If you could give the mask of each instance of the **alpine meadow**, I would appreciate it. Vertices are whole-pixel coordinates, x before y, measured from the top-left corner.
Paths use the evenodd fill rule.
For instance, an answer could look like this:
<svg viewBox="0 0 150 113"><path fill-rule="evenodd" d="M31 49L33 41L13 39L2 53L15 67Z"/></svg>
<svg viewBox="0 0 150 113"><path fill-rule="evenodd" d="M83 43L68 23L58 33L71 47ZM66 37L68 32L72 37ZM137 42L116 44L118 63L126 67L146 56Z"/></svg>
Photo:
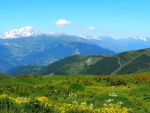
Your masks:
<svg viewBox="0 0 150 113"><path fill-rule="evenodd" d="M150 13L150 0L65 0L1 0L0 15L1 13L0 24L0 113L150 113L150 26L149 22L150 18L149 11Z"/></svg>

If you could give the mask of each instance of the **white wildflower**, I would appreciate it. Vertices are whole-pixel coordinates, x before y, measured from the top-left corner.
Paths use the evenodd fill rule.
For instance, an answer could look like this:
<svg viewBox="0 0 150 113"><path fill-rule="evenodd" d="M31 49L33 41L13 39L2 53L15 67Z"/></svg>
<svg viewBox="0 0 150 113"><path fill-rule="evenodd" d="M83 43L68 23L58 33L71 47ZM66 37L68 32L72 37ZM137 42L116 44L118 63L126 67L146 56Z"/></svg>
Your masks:
<svg viewBox="0 0 150 113"><path fill-rule="evenodd" d="M104 100L108 103L110 103L115 100L111 99L107 99L109 100Z"/></svg>
<svg viewBox="0 0 150 113"><path fill-rule="evenodd" d="M103 104L105 108L106 107L109 106L105 103Z"/></svg>
<svg viewBox="0 0 150 113"><path fill-rule="evenodd" d="M73 104L77 104L79 103L75 100L76 101L72 101Z"/></svg>
<svg viewBox="0 0 150 113"><path fill-rule="evenodd" d="M121 105L123 103L121 101L117 103Z"/></svg>
<svg viewBox="0 0 150 113"><path fill-rule="evenodd" d="M86 105L86 102L82 102L81 105Z"/></svg>
<svg viewBox="0 0 150 113"><path fill-rule="evenodd" d="M108 95L112 97L117 97L117 94L113 93Z"/></svg>
<svg viewBox="0 0 150 113"><path fill-rule="evenodd" d="M134 112L134 109L132 108L127 109L131 112Z"/></svg>

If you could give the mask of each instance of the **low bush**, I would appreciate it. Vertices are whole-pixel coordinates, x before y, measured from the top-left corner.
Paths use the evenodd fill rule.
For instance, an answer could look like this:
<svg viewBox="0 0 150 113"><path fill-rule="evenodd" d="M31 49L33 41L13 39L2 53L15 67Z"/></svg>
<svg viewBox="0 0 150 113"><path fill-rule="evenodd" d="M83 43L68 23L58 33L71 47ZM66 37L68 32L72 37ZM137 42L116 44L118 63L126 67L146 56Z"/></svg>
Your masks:
<svg viewBox="0 0 150 113"><path fill-rule="evenodd" d="M77 90L84 91L85 90L84 86L80 83L79 83L73 82L75 83L71 83L69 87L70 90Z"/></svg>

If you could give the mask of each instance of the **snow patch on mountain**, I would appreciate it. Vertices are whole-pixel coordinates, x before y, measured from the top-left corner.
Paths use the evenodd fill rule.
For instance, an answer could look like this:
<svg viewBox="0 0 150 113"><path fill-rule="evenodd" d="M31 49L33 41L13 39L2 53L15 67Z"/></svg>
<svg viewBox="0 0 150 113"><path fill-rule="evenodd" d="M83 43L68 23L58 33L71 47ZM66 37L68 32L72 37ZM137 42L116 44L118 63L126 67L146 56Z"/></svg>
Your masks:
<svg viewBox="0 0 150 113"><path fill-rule="evenodd" d="M102 39L98 36L95 35L90 38L97 40L101 40Z"/></svg>
<svg viewBox="0 0 150 113"><path fill-rule="evenodd" d="M144 41L147 42L147 38L145 37L140 37L138 38Z"/></svg>
<svg viewBox="0 0 150 113"><path fill-rule="evenodd" d="M75 54L80 54L80 52L77 48L74 53Z"/></svg>
<svg viewBox="0 0 150 113"><path fill-rule="evenodd" d="M81 38L87 39L91 39L90 38L84 35L77 35Z"/></svg>
<svg viewBox="0 0 150 113"><path fill-rule="evenodd" d="M118 40L109 36L105 36L93 35L79 35L77 36L84 39L93 40L98 40L96 41L105 40Z"/></svg>
<svg viewBox="0 0 150 113"><path fill-rule="evenodd" d="M100 36L94 35L78 35L78 37L91 40L101 40Z"/></svg>
<svg viewBox="0 0 150 113"><path fill-rule="evenodd" d="M134 41L135 40L140 40L146 42L148 41L148 37L144 37L140 36L141 37L133 37L127 38L125 39L129 41L132 40Z"/></svg>
<svg viewBox="0 0 150 113"><path fill-rule="evenodd" d="M38 35L40 34L36 31L30 26L26 26L24 27L23 27L19 29L14 29L7 32L4 32L0 37L2 39L15 38L22 37L26 37Z"/></svg>

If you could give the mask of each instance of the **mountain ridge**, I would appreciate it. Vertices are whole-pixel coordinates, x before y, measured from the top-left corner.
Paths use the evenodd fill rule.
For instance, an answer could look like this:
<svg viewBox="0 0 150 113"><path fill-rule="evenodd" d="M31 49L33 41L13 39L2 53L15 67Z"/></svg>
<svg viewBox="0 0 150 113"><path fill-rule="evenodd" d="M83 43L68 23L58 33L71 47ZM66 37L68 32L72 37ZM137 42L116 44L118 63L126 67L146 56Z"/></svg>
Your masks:
<svg viewBox="0 0 150 113"><path fill-rule="evenodd" d="M37 32L31 26L27 26L22 28L9 31L5 33L8 34L8 38L0 38L0 55L1 60L0 65L0 70L1 72L5 72L9 69L16 66L23 65L47 65L51 63L64 58L68 56L78 54L87 56L90 55L103 55L105 54L110 55L123 52L125 51L141 49L150 47L150 38L148 37L133 37L126 39L115 39L109 36L101 36L93 35L95 36L85 35L68 35L64 33L52 33L44 34ZM14 36L16 37L11 37Z"/></svg>
<svg viewBox="0 0 150 113"><path fill-rule="evenodd" d="M6 48L6 50L4 51L0 51L1 56L3 60L0 64L3 68L0 68L0 71L4 72L11 68L15 66L22 65L47 65L55 61L66 57L75 54L81 54L85 55L100 54L115 54L115 52L109 50L101 47L93 43L85 41L86 40L77 39L76 40L74 36L64 35L59 36L43 35L37 35L39 36L34 36L18 38L8 39L1 39L0 42L0 47ZM5 63L2 62L6 61L5 62Z"/></svg>
<svg viewBox="0 0 150 113"><path fill-rule="evenodd" d="M63 59L57 61L47 66L42 67L34 66L30 66L24 67L19 69L19 73L18 74L16 70L14 73L9 73L13 75L24 74L33 74L46 75L50 74L59 75L100 75L105 75L124 74L128 74L137 73L141 72L150 71L150 48L146 48L148 49L142 49L135 51L124 52L116 55L107 56L105 55L98 55L86 56L76 55L67 57Z"/></svg>

